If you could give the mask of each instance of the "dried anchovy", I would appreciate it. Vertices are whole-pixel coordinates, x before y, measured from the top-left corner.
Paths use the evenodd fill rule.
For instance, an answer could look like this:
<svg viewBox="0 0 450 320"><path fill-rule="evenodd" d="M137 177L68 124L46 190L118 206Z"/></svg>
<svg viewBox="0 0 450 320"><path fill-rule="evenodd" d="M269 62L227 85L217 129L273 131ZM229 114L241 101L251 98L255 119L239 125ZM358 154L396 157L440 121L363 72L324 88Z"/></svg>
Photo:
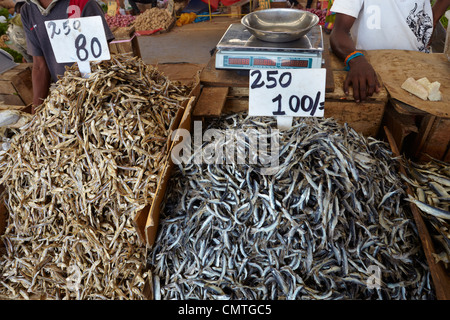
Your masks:
<svg viewBox="0 0 450 320"><path fill-rule="evenodd" d="M170 26L174 19L172 15L170 14L168 10L162 8L155 7L145 10L143 13L137 16L132 25L137 31L155 30L160 29L167 30Z"/></svg>
<svg viewBox="0 0 450 320"><path fill-rule="evenodd" d="M37 111L33 119L12 138L9 150L0 154L0 184L4 184L6 191L6 204L9 211L8 226L2 238L7 254L0 256L0 297L11 299L44 296L48 299L140 299L145 297L143 290L149 276L146 265L146 249L140 244L132 223L136 213L152 201L156 189L157 179L166 158L172 123L183 100L187 99L189 88L172 82L156 69L135 58L125 55L115 55L108 61L92 64L92 75L87 79L82 78L75 67L69 68Z"/></svg>
<svg viewBox="0 0 450 320"><path fill-rule="evenodd" d="M405 166L408 177L402 176L403 179L411 186L414 191L414 197L409 200L417 205L423 217L428 223L431 234L435 241L437 253L433 253L436 262L442 261L447 268L449 267L450 259L450 164L432 158L430 161L420 164L405 159Z"/></svg>
<svg viewBox="0 0 450 320"><path fill-rule="evenodd" d="M434 292L430 275L413 220L402 200L405 194L402 182L397 172L398 164L384 142L364 138L347 126L339 125L331 119L296 119L292 129L280 133L280 165L274 175L261 175L261 164L239 164L235 163L213 164L189 162L180 164L171 181L160 218L160 230L149 257L153 275L153 289L155 299L434 299ZM242 115L234 115L212 123L209 128L254 130L276 128L276 120L261 118L246 118ZM237 139L236 146L250 150L249 142L244 139ZM379 287L374 278L376 268L380 270ZM216 142L205 142L205 148Z"/></svg>

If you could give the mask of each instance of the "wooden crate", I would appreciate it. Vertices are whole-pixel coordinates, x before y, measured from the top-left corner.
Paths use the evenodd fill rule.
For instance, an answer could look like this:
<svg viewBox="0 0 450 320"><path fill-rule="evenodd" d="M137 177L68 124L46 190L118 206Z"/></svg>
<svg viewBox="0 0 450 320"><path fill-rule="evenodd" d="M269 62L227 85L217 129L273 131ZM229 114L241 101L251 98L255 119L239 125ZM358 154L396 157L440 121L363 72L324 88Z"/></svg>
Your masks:
<svg viewBox="0 0 450 320"><path fill-rule="evenodd" d="M326 93L325 100L325 111L324 116L327 118L334 118L339 124L347 123L358 132L366 136L377 137L380 131L381 126L388 99L387 91L383 88L365 101L360 103L354 101L352 88L349 89L349 95L345 95L343 88L343 84L348 73L339 69L333 70L335 86L334 91Z"/></svg>
<svg viewBox="0 0 450 320"><path fill-rule="evenodd" d="M269 5L270 8L287 8L289 7L287 3L285 2L287 1L271 1Z"/></svg>
<svg viewBox="0 0 450 320"><path fill-rule="evenodd" d="M433 115L413 107L394 99L390 99L385 112L383 121L383 125L389 129L401 153L416 161L430 161L429 156L445 162L450 162L450 117Z"/></svg>
<svg viewBox="0 0 450 320"><path fill-rule="evenodd" d="M419 160L429 160L428 156L450 163L450 118L446 118L430 115L426 115L421 121L418 135L413 146L414 157Z"/></svg>
<svg viewBox="0 0 450 320"><path fill-rule="evenodd" d="M230 15L230 18L239 18L242 16L243 12L243 7L251 1L249 0L241 0L235 3L234 3L228 7Z"/></svg>
<svg viewBox="0 0 450 320"><path fill-rule="evenodd" d="M449 162L450 158L449 152L450 144L450 85L448 81L449 67L448 57L441 53L435 53L429 54L421 52L401 50L373 50L367 52L367 57L374 68L381 76L389 94L390 103L389 110L386 114L386 124L391 132L397 132L398 145L401 152L407 154L418 161L426 159L427 154L435 158ZM423 100L409 93L400 86L409 77L416 79L426 77L432 82L437 81L441 83L442 101ZM410 131L412 123L417 128ZM401 132L408 135L402 137Z"/></svg>
<svg viewBox="0 0 450 320"><path fill-rule="evenodd" d="M411 210L418 232L419 236L429 267L432 280L434 284L437 299L442 300L450 300L450 275L446 270L442 261L436 262L433 255L437 253L427 225L421 215L420 210L414 203L410 203ZM401 157L401 152L397 144L394 136L387 126L384 126L384 131L395 157ZM415 196L412 190L413 187L406 184L406 193L411 196ZM400 166L400 173L405 176L409 176L404 167Z"/></svg>
<svg viewBox="0 0 450 320"><path fill-rule="evenodd" d="M125 53L129 53L134 56L141 57L141 54L138 39L135 33L134 27L120 27L122 28L113 29L113 32L115 39L109 43L110 53L117 54Z"/></svg>
<svg viewBox="0 0 450 320"><path fill-rule="evenodd" d="M22 106L26 106L31 104L33 99L32 84L31 72L32 64L26 63L22 63L17 66L7 71L0 75L0 102L7 105Z"/></svg>

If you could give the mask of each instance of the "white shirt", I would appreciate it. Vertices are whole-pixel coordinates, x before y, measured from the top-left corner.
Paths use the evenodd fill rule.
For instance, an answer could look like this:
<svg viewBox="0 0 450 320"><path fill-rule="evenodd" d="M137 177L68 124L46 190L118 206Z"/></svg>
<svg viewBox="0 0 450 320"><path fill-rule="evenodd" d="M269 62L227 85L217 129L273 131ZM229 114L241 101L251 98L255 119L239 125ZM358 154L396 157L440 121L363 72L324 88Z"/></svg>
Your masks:
<svg viewBox="0 0 450 320"><path fill-rule="evenodd" d="M433 30L433 17L431 5L429 0L335 0L331 10L333 12L345 14L357 18L351 30L352 37L358 50L397 49L402 50L427 51L427 45L431 37Z"/></svg>

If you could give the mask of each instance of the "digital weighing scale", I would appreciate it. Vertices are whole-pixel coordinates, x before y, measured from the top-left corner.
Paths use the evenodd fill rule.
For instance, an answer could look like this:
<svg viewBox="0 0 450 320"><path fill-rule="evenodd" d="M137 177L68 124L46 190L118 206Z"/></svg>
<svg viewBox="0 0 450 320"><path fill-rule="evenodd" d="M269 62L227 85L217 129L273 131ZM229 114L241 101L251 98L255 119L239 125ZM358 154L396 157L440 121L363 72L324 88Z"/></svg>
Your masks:
<svg viewBox="0 0 450 320"><path fill-rule="evenodd" d="M264 68L284 69L301 68L322 68L322 63L323 41L321 25L317 25L311 29L308 33L298 40L287 42L267 42L258 39L250 33L246 27L241 24L231 24L226 31L217 45L217 49L215 65L216 69L231 69L246 70Z"/></svg>

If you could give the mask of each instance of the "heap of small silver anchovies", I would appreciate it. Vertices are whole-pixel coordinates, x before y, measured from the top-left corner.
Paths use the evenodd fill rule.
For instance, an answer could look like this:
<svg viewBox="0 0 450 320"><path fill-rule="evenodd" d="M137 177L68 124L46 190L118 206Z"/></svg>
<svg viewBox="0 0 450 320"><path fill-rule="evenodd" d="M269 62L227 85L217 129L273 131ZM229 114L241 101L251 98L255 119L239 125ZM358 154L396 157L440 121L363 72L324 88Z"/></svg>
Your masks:
<svg viewBox="0 0 450 320"><path fill-rule="evenodd" d="M433 253L436 262L442 261L447 268L449 267L450 259L450 165L437 159L431 159L431 161L421 164L406 160L406 168L408 177L401 177L414 189L415 197L409 197L409 201L417 205L426 221L428 221L430 233L434 240L435 248L439 253Z"/></svg>
<svg viewBox="0 0 450 320"><path fill-rule="evenodd" d="M140 244L133 222L136 213L153 200L159 175L167 157L168 141L176 114L189 92L188 87L172 82L155 68L144 64L142 60L125 55L113 55L110 60L92 64L92 75L86 79L81 77L76 67L71 67L57 83L55 88L39 108L32 120L13 137L8 151L0 151L0 185L4 184L9 215L7 229L0 239L6 250L6 254L0 254L0 299L31 299L43 297L47 299L146 299L144 289L149 277L146 266L146 248Z"/></svg>
<svg viewBox="0 0 450 320"><path fill-rule="evenodd" d="M273 175L261 175L263 164L196 164L191 161L178 165L168 190L160 219L160 230L149 257L153 275L153 294L155 299L409 299L434 299L434 289L415 225L402 200L405 194L401 179L397 173L398 164L384 142L362 137L349 127L339 125L332 119L306 119L294 120L293 128L280 134L279 166ZM243 115L234 115L211 123L210 128L254 130L276 128L276 120L264 118L247 118ZM236 139L237 148L250 149L249 142L244 139Z"/></svg>

